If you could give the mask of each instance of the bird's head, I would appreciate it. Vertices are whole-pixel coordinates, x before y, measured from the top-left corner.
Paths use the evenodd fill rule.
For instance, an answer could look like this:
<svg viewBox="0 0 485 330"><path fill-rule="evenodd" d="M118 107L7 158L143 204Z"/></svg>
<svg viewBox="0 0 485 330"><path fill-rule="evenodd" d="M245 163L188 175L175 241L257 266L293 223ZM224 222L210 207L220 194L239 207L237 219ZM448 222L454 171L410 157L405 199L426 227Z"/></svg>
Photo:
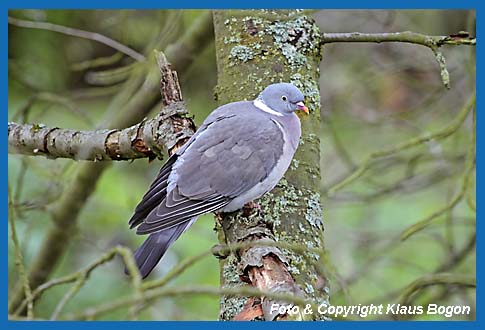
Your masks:
<svg viewBox="0 0 485 330"><path fill-rule="evenodd" d="M267 106L272 110L282 114L290 114L294 112L299 110L303 111L308 114L309 112L308 108L303 104L304 97L303 93L296 87L290 83L275 83L277 84L272 84L265 88L259 95L257 99L263 103Z"/></svg>

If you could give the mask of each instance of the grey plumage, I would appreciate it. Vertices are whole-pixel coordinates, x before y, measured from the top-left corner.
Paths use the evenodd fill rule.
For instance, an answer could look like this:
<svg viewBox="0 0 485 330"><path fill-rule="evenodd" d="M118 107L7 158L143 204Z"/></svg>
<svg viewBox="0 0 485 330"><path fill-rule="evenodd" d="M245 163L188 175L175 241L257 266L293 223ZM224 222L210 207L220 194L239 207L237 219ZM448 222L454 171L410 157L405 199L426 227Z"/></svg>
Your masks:
<svg viewBox="0 0 485 330"><path fill-rule="evenodd" d="M303 94L291 84L282 83L268 86L260 95L256 101L244 101L231 103L218 108L211 113L190 140L172 156L167 161L137 207L129 222L130 228L137 227L137 234L151 234L135 253L135 260L144 278L149 274L172 243L202 214L217 211L227 212L239 209L248 202L261 196L272 189L285 173L296 150L301 133L299 120L294 111L299 110L307 110L303 103Z"/></svg>

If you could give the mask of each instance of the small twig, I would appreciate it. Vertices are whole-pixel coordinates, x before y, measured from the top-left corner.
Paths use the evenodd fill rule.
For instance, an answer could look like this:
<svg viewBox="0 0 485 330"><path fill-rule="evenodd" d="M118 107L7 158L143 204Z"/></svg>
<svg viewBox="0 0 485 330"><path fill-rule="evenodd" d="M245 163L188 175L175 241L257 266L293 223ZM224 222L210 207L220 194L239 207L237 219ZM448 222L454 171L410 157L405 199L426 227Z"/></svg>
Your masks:
<svg viewBox="0 0 485 330"><path fill-rule="evenodd" d="M94 69L99 67L112 65L116 63L122 59L123 58L123 54L119 52L117 52L112 55L106 57L102 57L91 59L84 61L76 63L73 63L70 68L73 71L83 71L89 69Z"/></svg>
<svg viewBox="0 0 485 330"><path fill-rule="evenodd" d="M155 289L145 292L145 301L150 302L161 297L204 295L217 296L227 295L228 296L255 296L253 297L265 296L276 301L286 301L296 305L304 307L309 304L314 312L318 309L314 302L291 294L269 292L265 292L248 286L244 286L236 288L225 288L201 286L186 286L184 287ZM117 301L102 304L96 307L92 307L80 313L67 315L64 319L69 320L80 320L87 319L91 320L101 315L114 310L134 304L138 301L136 297L127 297Z"/></svg>
<svg viewBox="0 0 485 330"><path fill-rule="evenodd" d="M433 273L440 273L447 272L457 266L460 262L464 260L470 252L474 251L474 247L476 246L476 233L473 233L468 240L466 244L462 248L462 249L457 252L452 253L448 260L447 260L436 269Z"/></svg>
<svg viewBox="0 0 485 330"><path fill-rule="evenodd" d="M403 241L407 239L414 234L428 226L432 221L442 215L451 210L462 200L463 196L462 190L459 193L455 195L451 201L448 204L434 212L430 215L421 220L409 227L400 235L400 239Z"/></svg>
<svg viewBox="0 0 485 330"><path fill-rule="evenodd" d="M49 92L39 92L32 95L27 101L15 114L12 119L14 122L20 119L23 123L27 121L27 117L35 102L42 101L54 104L58 104L68 109L85 121L88 125L92 126L92 120L87 116L85 112L81 111L72 100L68 97Z"/></svg>
<svg viewBox="0 0 485 330"><path fill-rule="evenodd" d="M469 190L466 195L466 201L469 207L472 211L476 212L476 204L474 199L471 194L471 191Z"/></svg>
<svg viewBox="0 0 485 330"><path fill-rule="evenodd" d="M33 319L34 316L33 311L33 296L27 275L25 269L23 262L23 257L17 235L15 222L14 217L15 211L10 207L12 204L12 195L11 190L9 185L8 188L8 192L9 214L8 219L10 227L11 233L11 237L14 245L15 255L15 264L17 268L21 281L26 299L28 300L27 307L27 319Z"/></svg>
<svg viewBox="0 0 485 330"><path fill-rule="evenodd" d="M372 42L376 43L389 42L399 42L410 43L425 46L431 49L439 65L440 69L442 82L446 88L450 89L450 82L449 73L446 67L445 57L443 55L438 49L443 45L465 45L476 46L476 38L470 37L468 32L462 31L454 35L446 36L430 36L418 33L407 31L403 32L387 33L360 33L356 32L348 33L322 33L322 43L324 44L342 42Z"/></svg>
<svg viewBox="0 0 485 330"><path fill-rule="evenodd" d="M475 105L475 94L452 121L449 125L441 129L430 134L426 134L420 137L414 138L392 147L373 152L367 156L359 167L350 175L338 183L329 188L328 195L332 197L335 193L359 178L370 168L374 160L383 157L414 147L421 145L432 140L437 140L445 138L451 135L459 128Z"/></svg>
<svg viewBox="0 0 485 330"><path fill-rule="evenodd" d="M405 305L409 305L411 301L414 294L419 291L430 286L439 285L453 285L474 288L476 287L476 281L474 276L465 275L451 274L442 273L438 274L427 275L414 281L405 288L401 294L400 298L398 300L400 304Z"/></svg>
<svg viewBox="0 0 485 330"><path fill-rule="evenodd" d="M466 195L469 189L472 174L475 167L475 154L476 132L476 112L474 108L475 98L473 97L473 101L469 107L474 109L472 119L473 117L472 132L472 137L468 147L466 160L465 163L465 171L463 176L461 188L460 190L447 205L430 215L407 228L400 236L401 240L405 240L417 232L428 226L432 221L446 212L452 210Z"/></svg>
<svg viewBox="0 0 485 330"><path fill-rule="evenodd" d="M129 56L138 61L143 62L146 60L145 56L126 46L117 41L114 40L98 33L81 30L51 23L45 22L37 22L25 20L15 18L8 16L8 23L19 27L28 28L47 30L56 32L68 35L82 38L96 41L106 45L119 51Z"/></svg>
<svg viewBox="0 0 485 330"><path fill-rule="evenodd" d="M322 33L322 43L324 44L342 42L371 42L375 43L390 42L400 42L411 43L430 47L434 45L439 47L443 45L469 45L476 46L476 38L471 38L467 32L460 32L456 35L444 36L431 36L409 31L403 31L405 32L383 33L361 33L357 32L343 33Z"/></svg>
<svg viewBox="0 0 485 330"><path fill-rule="evenodd" d="M117 246L112 249L90 264L76 272L58 279L54 279L39 286L33 291L31 295L25 298L13 314L13 315L17 315L29 304L42 295L42 293L51 288L60 285L75 282L75 283L66 294L59 303L51 317L51 319L56 319L65 305L78 291L82 287L89 277L92 271L113 259L116 255L120 255L122 258L125 266L128 270L131 277L132 285L136 294L139 299L143 297L143 291L141 281L141 276L134 260L132 253L127 247Z"/></svg>
<svg viewBox="0 0 485 330"><path fill-rule="evenodd" d="M113 85L104 87L92 87L75 89L70 91L69 95L74 99L81 99L85 98L90 99L98 97L104 97L113 95L120 91L122 87L122 84Z"/></svg>
<svg viewBox="0 0 485 330"><path fill-rule="evenodd" d="M130 76L135 64L138 63L133 63L127 65L100 71L91 71L86 74L85 77L86 82L91 85L102 86L108 86L117 84L127 80Z"/></svg>
<svg viewBox="0 0 485 330"><path fill-rule="evenodd" d="M85 283L86 281L86 277L84 276L80 276L76 281L58 303L55 308L55 309L50 318L50 320L56 320L58 317L60 313L69 300L80 290Z"/></svg>
<svg viewBox="0 0 485 330"><path fill-rule="evenodd" d="M333 144L336 150L336 152L340 158L345 164L349 171L355 171L356 165L352 158L350 154L346 149L340 138L338 133L334 126L331 116L324 121L329 129L329 132L334 143Z"/></svg>

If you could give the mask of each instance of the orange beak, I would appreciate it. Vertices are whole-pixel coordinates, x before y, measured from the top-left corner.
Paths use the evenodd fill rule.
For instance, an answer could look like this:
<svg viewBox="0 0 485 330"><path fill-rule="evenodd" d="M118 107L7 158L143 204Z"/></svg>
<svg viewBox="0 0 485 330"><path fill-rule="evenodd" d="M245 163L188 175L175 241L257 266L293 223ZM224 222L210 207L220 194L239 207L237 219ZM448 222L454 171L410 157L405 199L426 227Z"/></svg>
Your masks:
<svg viewBox="0 0 485 330"><path fill-rule="evenodd" d="M296 104L298 108L298 109L303 111L307 114L309 114L309 109L305 106L303 102L300 102L296 103Z"/></svg>

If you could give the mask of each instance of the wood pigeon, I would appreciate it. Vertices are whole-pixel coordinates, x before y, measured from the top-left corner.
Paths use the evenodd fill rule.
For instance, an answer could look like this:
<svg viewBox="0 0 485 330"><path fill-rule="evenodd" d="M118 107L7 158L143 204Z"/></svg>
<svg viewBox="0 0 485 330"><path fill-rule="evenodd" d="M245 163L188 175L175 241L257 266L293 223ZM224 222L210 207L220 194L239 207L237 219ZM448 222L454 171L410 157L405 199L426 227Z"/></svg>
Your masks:
<svg viewBox="0 0 485 330"><path fill-rule="evenodd" d="M147 277L170 246L186 230L194 223L198 216L211 212L230 212L240 209L247 203L260 197L274 188L288 168L298 146L301 133L300 121L295 111L302 110L308 114L308 108L303 104L304 96L300 90L290 83L278 83L267 86L254 101L243 101L230 103L219 107L210 114L189 141L169 158L142 199L129 222L130 228L137 227L137 234L149 234L149 236L133 255L143 278Z"/></svg>

